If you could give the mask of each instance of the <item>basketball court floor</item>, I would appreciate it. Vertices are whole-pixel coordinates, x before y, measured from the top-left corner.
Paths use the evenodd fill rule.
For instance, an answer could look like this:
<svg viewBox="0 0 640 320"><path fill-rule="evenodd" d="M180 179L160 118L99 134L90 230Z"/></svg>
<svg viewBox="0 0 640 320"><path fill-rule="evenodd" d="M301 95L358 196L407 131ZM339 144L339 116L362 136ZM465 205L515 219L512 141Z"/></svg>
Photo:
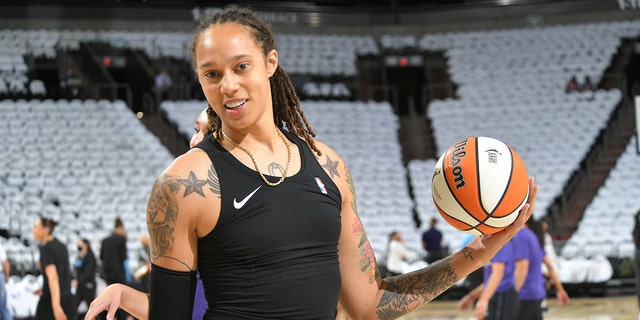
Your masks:
<svg viewBox="0 0 640 320"><path fill-rule="evenodd" d="M638 319L638 301L636 295L623 295L619 296L591 297L584 297L572 298L569 306L560 306L554 298L547 299L548 307L548 311L544 315L544 320L634 320ZM402 320L470 320L475 319L471 310L463 311L457 310L457 300L449 300L443 301L437 300L431 302L424 308L402 318Z"/></svg>

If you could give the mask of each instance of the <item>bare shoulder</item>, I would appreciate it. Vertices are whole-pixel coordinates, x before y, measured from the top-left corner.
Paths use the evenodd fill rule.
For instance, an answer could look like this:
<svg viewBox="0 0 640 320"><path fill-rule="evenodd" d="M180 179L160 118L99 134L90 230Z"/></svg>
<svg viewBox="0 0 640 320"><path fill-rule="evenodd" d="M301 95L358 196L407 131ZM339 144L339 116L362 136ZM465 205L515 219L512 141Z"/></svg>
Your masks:
<svg viewBox="0 0 640 320"><path fill-rule="evenodd" d="M216 171L206 153L198 149L194 149L178 157L158 176L151 190L147 207L147 225L152 243L152 261L167 256L183 261L188 265L194 265L188 262L192 257L183 256L182 252L186 252L198 235L206 229L211 231L217 220L217 215L214 216L215 220L202 221L208 212L219 213L220 195L220 189Z"/></svg>
<svg viewBox="0 0 640 320"><path fill-rule="evenodd" d="M348 169L344 160L338 153L326 144L317 140L314 140L315 145L322 153L322 155L316 157L318 161L327 173L334 181L339 180L345 180Z"/></svg>
<svg viewBox="0 0 640 320"><path fill-rule="evenodd" d="M336 151L324 143L316 140L314 142L316 146L322 153L317 159L319 163L325 171L338 187L340 190L344 204L351 207L355 205L355 188L352 177L346 162Z"/></svg>

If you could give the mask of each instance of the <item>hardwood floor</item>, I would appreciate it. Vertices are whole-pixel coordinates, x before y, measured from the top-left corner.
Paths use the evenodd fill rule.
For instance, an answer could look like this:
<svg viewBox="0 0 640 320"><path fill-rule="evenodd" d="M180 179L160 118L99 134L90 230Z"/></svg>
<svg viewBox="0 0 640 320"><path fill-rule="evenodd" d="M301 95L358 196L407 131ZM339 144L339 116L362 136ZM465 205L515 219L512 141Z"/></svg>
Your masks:
<svg viewBox="0 0 640 320"><path fill-rule="evenodd" d="M611 296L594 298L592 297L584 297L572 298L568 306L560 306L554 298L547 299L548 306L548 310L544 315L544 320L634 320L638 319L638 300L635 295L626 295L622 296ZM474 319L473 315L471 311L461 311L457 310L457 300L441 301L437 300L430 303L424 308L402 318L402 320L469 320Z"/></svg>

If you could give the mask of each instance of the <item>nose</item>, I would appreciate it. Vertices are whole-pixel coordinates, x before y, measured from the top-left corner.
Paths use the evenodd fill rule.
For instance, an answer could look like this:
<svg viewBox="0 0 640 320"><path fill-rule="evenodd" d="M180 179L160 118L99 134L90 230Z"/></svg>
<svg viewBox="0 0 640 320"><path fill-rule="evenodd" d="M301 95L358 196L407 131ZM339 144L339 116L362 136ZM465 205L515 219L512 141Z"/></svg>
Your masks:
<svg viewBox="0 0 640 320"><path fill-rule="evenodd" d="M232 73L228 73L223 76L223 77L221 81L221 85L220 87L221 93L227 95L227 96L231 96L237 91L239 87L239 83L236 75Z"/></svg>

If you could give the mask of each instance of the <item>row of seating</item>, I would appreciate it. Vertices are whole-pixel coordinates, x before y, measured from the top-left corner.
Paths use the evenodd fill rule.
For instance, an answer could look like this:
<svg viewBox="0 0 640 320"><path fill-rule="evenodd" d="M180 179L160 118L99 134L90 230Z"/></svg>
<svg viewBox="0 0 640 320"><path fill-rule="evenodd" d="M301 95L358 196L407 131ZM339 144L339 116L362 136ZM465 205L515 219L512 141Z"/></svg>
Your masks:
<svg viewBox="0 0 640 320"><path fill-rule="evenodd" d="M586 209L577 229L564 246L561 253L565 257L604 255L610 257L633 258L635 247L632 234L636 221L635 215L640 211L640 185L640 158L638 154L637 137L632 137L626 148L595 197Z"/></svg>
<svg viewBox="0 0 640 320"><path fill-rule="evenodd" d="M134 249L140 247L139 236L146 232L145 213L150 189L156 177L174 158L154 135L149 132L122 101L69 100L2 100L0 104L0 134L3 138L0 143L0 228L20 236L22 241L13 243L8 250L18 267L17 272L33 270L34 261L38 261L33 248L24 244L34 244L30 228L40 214L61 222L54 235L68 245L70 254L75 257L77 238L84 237L89 239L95 252L99 252L101 240L110 233L116 216L122 218L129 236L130 261L138 261Z"/></svg>

